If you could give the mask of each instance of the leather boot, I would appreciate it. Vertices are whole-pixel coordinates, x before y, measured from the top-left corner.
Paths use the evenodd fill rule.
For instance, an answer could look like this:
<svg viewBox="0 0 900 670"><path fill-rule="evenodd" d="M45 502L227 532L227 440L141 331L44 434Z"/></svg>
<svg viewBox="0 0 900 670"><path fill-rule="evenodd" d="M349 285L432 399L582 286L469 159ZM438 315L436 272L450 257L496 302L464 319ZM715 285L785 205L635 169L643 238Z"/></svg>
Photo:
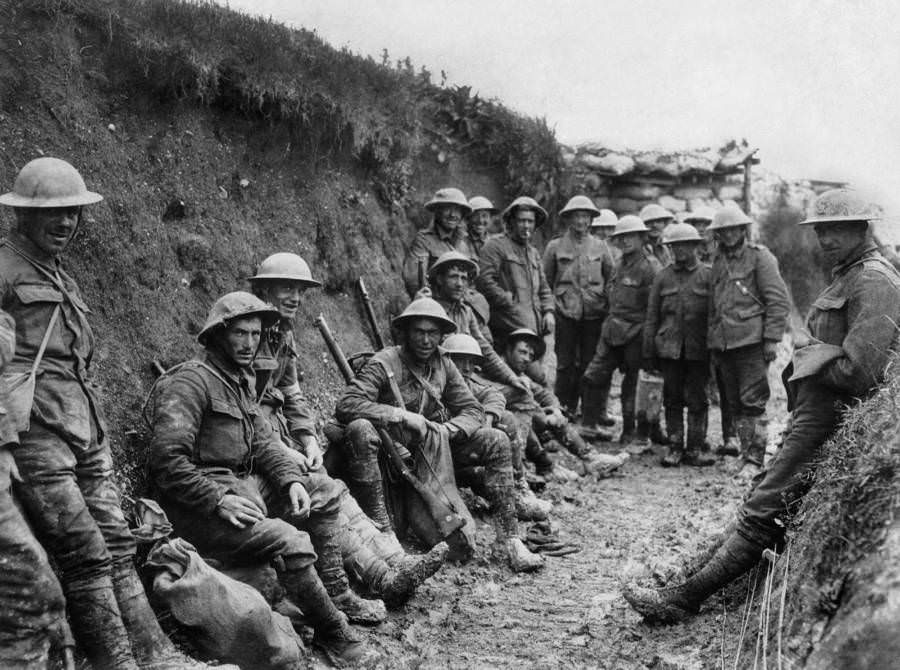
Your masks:
<svg viewBox="0 0 900 670"><path fill-rule="evenodd" d="M659 416L657 416L648 421L649 427L649 436L651 441L656 444L663 445L668 444L668 437L663 431Z"/></svg>
<svg viewBox="0 0 900 670"><path fill-rule="evenodd" d="M377 467L373 470L353 467L357 464L351 464L347 471L348 476L347 483L351 493L365 513L381 531L391 530L392 526L385 502L385 496L380 472Z"/></svg>
<svg viewBox="0 0 900 670"><path fill-rule="evenodd" d="M736 435L730 435L726 436L723 436L723 443L716 448L716 453L720 455L735 456L740 455L740 442Z"/></svg>
<svg viewBox="0 0 900 670"><path fill-rule="evenodd" d="M584 383L582 387L581 401L582 415L582 423L584 427L605 426L610 426L614 425L614 421L608 415L607 407L608 389L595 385Z"/></svg>
<svg viewBox="0 0 900 670"><path fill-rule="evenodd" d="M93 668L100 670L140 670L133 656L128 634L122 618L111 578L107 576L98 578L88 585L71 588L72 584L67 584L66 595L66 605L76 640Z"/></svg>
<svg viewBox="0 0 900 670"><path fill-rule="evenodd" d="M632 583L623 588L623 595L630 605L649 622L673 623L683 620L699 612L700 606L708 597L746 572L758 562L764 548L745 539L737 533L732 533L724 542L709 561L700 570L681 585L659 589L644 588Z"/></svg>
<svg viewBox="0 0 900 670"><path fill-rule="evenodd" d="M289 598L301 609L314 630L313 645L320 649L332 664L340 668L376 662L381 656L368 648L348 623L346 617L336 608L312 565L301 567L288 567L280 576Z"/></svg>
<svg viewBox="0 0 900 670"><path fill-rule="evenodd" d="M750 448L750 443L752 439L754 428L754 419L748 417L742 416L736 418L734 422L735 429L740 446L740 454L745 460Z"/></svg>
<svg viewBox="0 0 900 670"><path fill-rule="evenodd" d="M764 465L765 456L768 437L768 421L763 417L757 417L749 420L752 422L748 447L744 455L744 460L760 467Z"/></svg>
<svg viewBox="0 0 900 670"><path fill-rule="evenodd" d="M633 442L638 445L643 446L650 446L650 424L645 412L642 411L637 413L635 434Z"/></svg>
<svg viewBox="0 0 900 670"><path fill-rule="evenodd" d="M448 543L442 542L433 547L428 553L420 555L407 555L396 568L388 571L377 585L376 591L391 607L404 603L414 595L416 589L427 579L436 573L445 562L449 549Z"/></svg>
<svg viewBox="0 0 900 670"><path fill-rule="evenodd" d="M705 439L707 430L708 413L705 409L698 412L689 412L687 418L687 442L683 462L688 465L699 467L711 466L717 462L715 458L704 452Z"/></svg>
<svg viewBox="0 0 900 670"><path fill-rule="evenodd" d="M147 599L143 585L133 566L129 565L122 567L116 566L113 575L113 586L135 660L141 670L203 670L214 666L192 659L178 651L161 628L155 615ZM218 666L234 668L236 666Z"/></svg>
<svg viewBox="0 0 900 670"><path fill-rule="evenodd" d="M515 481L515 502L517 518L522 521L542 521L547 519L552 508L552 504L548 501L538 498L531 489L524 477Z"/></svg>

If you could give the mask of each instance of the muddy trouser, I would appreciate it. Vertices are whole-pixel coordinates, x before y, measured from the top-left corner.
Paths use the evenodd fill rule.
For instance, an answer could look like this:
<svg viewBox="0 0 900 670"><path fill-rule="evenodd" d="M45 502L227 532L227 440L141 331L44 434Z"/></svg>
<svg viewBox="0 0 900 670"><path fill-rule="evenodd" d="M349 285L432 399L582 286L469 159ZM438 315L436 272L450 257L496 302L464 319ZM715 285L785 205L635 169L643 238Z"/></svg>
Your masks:
<svg viewBox="0 0 900 670"><path fill-rule="evenodd" d="M451 441L451 450L455 468L468 468L474 466L484 467L484 480L483 487L479 486L476 492L486 498L491 505L494 516L497 539L501 540L515 536L518 530L514 499L513 472L509 442L505 433L499 429L483 428L476 430L471 436Z"/></svg>
<svg viewBox="0 0 900 670"><path fill-rule="evenodd" d="M737 531L746 539L762 546L771 546L782 541L787 521L810 486L809 475L819 462L821 446L835 433L841 418L841 409L847 399L811 380L801 380L797 386L791 427L780 449L766 469L755 478L754 485L744 502L739 514Z"/></svg>
<svg viewBox="0 0 900 670"><path fill-rule="evenodd" d="M763 424L766 405L770 395L768 380L768 365L764 358L763 344L760 343L730 350L713 352L714 361L717 371L724 383L725 399L745 456L752 453L754 459L761 463L765 450L765 429Z"/></svg>
<svg viewBox="0 0 900 670"><path fill-rule="evenodd" d="M0 446L0 667L10 670L43 669L48 667L48 658L51 646L66 642L67 628L65 621L65 603L60 585L49 564L44 550L37 541L14 500L10 485L9 460L12 456Z"/></svg>
<svg viewBox="0 0 900 670"><path fill-rule="evenodd" d="M517 430L521 430L525 438L522 463L523 467L522 473L524 476L524 460L529 461L533 463L538 474L544 474L553 469L554 465L548 453L539 440L533 426L534 421L532 412L518 411L511 413L517 423Z"/></svg>
<svg viewBox="0 0 900 670"><path fill-rule="evenodd" d="M579 399L579 381L596 350L604 318L585 320L572 319L557 312L555 319L556 324L555 335L555 350L557 359L555 393L563 407L574 413L577 408Z"/></svg>
<svg viewBox="0 0 900 670"><path fill-rule="evenodd" d="M593 357L586 369L582 378L582 383L586 392L590 389L608 389L615 369L621 369L624 373L621 388L621 399L623 422L623 430L628 431L633 429L635 413L635 398L638 376L642 360L642 338L638 336L626 344L619 346L610 345L601 340Z"/></svg>
<svg viewBox="0 0 900 670"><path fill-rule="evenodd" d="M710 362L716 386L721 419L721 428L723 444L725 444L730 437L736 437L734 421L730 407L726 401L725 382L720 369L716 366L714 362Z"/></svg>
<svg viewBox="0 0 900 670"><path fill-rule="evenodd" d="M335 480L341 489L339 521L341 529L341 549L345 570L359 581L368 584L374 573L380 571L379 560L390 566L395 566L401 563L407 554L393 532L382 532L363 511L342 480Z"/></svg>
<svg viewBox="0 0 900 670"><path fill-rule="evenodd" d="M30 431L20 434L20 444L11 447L22 481L15 489L38 538L53 557L67 601L67 607L76 639L93 660L101 659L111 665L120 664L125 667L132 663L129 643L114 592L113 574L126 574L133 569L135 543L121 508L118 492L112 480L112 457L107 441L99 439L95 422L91 421L92 436L87 448L75 448L32 416Z"/></svg>
<svg viewBox="0 0 900 670"><path fill-rule="evenodd" d="M679 359L660 359L659 363L663 379L663 402L665 410L666 428L670 438L676 435L684 436L684 426L683 411L686 406L689 417L693 417L695 425L703 416L704 422L708 409L708 398L706 392L709 370L708 360L688 360L683 357Z"/></svg>

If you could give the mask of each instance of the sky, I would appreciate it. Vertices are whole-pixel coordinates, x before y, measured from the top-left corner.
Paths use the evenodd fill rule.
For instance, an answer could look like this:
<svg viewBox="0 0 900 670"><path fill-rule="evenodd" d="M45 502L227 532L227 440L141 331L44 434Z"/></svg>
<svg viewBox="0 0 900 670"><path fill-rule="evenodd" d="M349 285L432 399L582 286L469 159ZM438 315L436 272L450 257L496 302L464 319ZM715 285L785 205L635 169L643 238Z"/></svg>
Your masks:
<svg viewBox="0 0 900 670"><path fill-rule="evenodd" d="M469 85L483 97L491 97L524 114L545 117L562 142L598 141L639 149L719 146L730 138L746 138L766 167L788 178L809 178L847 181L874 194L890 212L900 214L900 3L889 0L799 0L783 1L633 0L625 2L582 0L228 0L229 7L311 29L331 44L379 60L385 48L393 60L409 56L417 70L424 65L438 82L443 69L450 84Z"/></svg>

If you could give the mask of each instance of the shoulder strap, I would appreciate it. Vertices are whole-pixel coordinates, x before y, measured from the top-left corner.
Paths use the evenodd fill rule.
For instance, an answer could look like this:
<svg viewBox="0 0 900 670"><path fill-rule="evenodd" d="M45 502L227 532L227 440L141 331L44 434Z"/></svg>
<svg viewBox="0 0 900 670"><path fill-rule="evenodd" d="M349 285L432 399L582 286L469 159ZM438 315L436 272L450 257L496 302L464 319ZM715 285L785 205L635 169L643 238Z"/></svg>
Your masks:
<svg viewBox="0 0 900 670"><path fill-rule="evenodd" d="M71 294L59 278L44 267L38 262L11 242L5 239L5 244L22 258L34 267L40 273L50 280L69 302L72 308L81 315L82 311L73 299Z"/></svg>
<svg viewBox="0 0 900 670"><path fill-rule="evenodd" d="M36 356L31 371L30 376L33 381L36 377L37 371L48 343L60 311L60 307L58 303L53 311Z"/></svg>
<svg viewBox="0 0 900 670"><path fill-rule="evenodd" d="M405 409L405 404L394 374L393 370L391 370L386 361L379 357L375 357L375 359L382 367L388 379L388 383L396 404L401 409Z"/></svg>

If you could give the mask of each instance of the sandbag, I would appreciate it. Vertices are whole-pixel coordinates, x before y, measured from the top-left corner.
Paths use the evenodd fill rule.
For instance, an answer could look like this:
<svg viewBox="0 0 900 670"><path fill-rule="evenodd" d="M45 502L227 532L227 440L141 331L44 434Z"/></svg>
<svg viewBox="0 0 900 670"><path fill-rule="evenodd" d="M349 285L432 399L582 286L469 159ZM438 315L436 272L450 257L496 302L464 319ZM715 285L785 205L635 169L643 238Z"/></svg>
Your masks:
<svg viewBox="0 0 900 670"><path fill-rule="evenodd" d="M159 570L153 581L153 595L166 605L177 621L194 632L192 640L202 651L221 660L239 665L244 670L299 670L306 667L305 661L306 651L288 619L272 610L261 593L250 586L230 578L207 564L190 544L180 538L160 543L148 556L146 567Z"/></svg>

